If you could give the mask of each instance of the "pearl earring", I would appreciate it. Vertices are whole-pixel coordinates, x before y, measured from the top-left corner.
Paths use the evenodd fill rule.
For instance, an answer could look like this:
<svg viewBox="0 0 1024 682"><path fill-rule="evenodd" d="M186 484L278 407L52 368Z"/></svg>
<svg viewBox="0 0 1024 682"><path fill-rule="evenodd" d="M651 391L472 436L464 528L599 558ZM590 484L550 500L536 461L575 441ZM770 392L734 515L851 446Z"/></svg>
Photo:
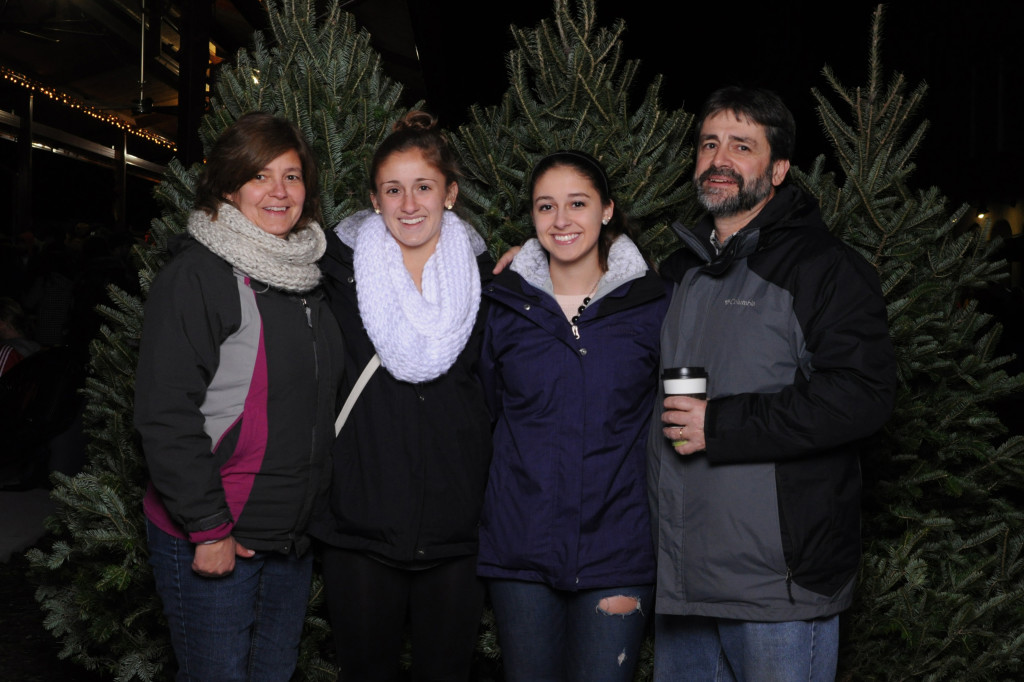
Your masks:
<svg viewBox="0 0 1024 682"><path fill-rule="evenodd" d="M606 226L608 225L610 221L610 217L604 217L601 222L603 224L602 225Z"/></svg>

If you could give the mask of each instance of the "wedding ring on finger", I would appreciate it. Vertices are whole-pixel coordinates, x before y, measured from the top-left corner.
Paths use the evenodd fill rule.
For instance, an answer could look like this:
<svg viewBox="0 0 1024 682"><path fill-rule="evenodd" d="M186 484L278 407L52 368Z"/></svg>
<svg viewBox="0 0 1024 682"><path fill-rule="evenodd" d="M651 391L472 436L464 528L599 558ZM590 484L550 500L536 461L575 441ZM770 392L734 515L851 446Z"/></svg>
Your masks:
<svg viewBox="0 0 1024 682"><path fill-rule="evenodd" d="M677 428L679 428L679 436L677 440L670 441L673 447L679 447L684 445L688 443L688 440L683 438L683 432L685 427L681 426Z"/></svg>

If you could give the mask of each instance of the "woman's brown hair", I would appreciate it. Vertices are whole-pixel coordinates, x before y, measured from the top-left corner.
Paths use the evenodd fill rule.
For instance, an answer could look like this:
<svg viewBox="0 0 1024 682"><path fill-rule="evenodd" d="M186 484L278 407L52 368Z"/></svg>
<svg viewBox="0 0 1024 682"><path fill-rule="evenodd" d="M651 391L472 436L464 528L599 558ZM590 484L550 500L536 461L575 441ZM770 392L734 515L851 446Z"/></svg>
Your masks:
<svg viewBox="0 0 1024 682"><path fill-rule="evenodd" d="M371 192L376 193L376 179L379 168L391 154L407 151L414 148L421 151L427 163L435 167L444 175L447 187L458 180L460 171L455 154L445 135L438 129L436 118L429 113L419 110L411 110L394 124L392 133L380 144L371 161L369 182Z"/></svg>
<svg viewBox="0 0 1024 682"><path fill-rule="evenodd" d="M305 136L292 121L261 112L244 114L222 134L213 145L197 187L195 205L216 219L218 206L228 201L227 196L237 191L277 157L291 150L296 152L301 161L305 198L303 209L296 227L300 228L319 218L320 198L318 179L318 166Z"/></svg>
<svg viewBox="0 0 1024 682"><path fill-rule="evenodd" d="M604 168L598 160L585 152L577 150L560 150L546 156L537 163L532 171L529 183L529 192L532 203L536 183L544 174L553 169L561 167L570 168L586 178L594 187L598 193L602 206L607 206L613 202L609 179ZM632 227L624 212L616 206L608 223L602 223L598 245L599 263L602 271L607 271L607 259L612 244L621 233L635 239Z"/></svg>

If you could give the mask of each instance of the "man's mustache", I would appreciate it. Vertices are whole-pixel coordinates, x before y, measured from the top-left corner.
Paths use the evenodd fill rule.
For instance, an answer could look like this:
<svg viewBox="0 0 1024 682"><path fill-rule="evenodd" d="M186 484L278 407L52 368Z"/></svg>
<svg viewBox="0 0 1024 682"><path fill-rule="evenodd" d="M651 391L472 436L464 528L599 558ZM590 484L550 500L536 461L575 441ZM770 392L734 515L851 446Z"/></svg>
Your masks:
<svg viewBox="0 0 1024 682"><path fill-rule="evenodd" d="M713 175L724 176L737 183L739 189L743 189L743 177L731 168L722 168L711 166L698 177L698 184L702 184L706 181Z"/></svg>

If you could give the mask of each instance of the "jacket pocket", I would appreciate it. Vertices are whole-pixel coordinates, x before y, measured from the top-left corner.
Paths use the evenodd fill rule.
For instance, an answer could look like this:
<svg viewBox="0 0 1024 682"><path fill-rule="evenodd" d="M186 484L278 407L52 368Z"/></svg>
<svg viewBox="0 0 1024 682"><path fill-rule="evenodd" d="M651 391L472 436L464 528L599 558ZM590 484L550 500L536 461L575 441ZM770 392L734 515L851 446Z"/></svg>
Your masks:
<svg viewBox="0 0 1024 682"><path fill-rule="evenodd" d="M783 547L773 464L709 465L705 459L693 460L696 476L690 477L688 483L700 492L685 496L684 510L685 520L682 564L687 568L683 578L688 601L696 602L757 602L765 593L767 584L778 584L788 573Z"/></svg>

